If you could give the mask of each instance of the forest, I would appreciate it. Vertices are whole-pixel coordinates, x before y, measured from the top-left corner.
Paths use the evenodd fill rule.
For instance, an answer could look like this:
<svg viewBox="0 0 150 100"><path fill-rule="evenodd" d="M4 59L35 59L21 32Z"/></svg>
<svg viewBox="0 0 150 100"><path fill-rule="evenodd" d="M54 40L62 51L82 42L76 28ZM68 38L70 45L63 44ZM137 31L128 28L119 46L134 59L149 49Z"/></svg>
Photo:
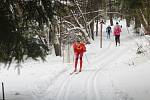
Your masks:
<svg viewBox="0 0 150 100"><path fill-rule="evenodd" d="M139 34L140 28L143 27L144 29L144 35L150 35L150 0L1 0L0 5L0 62L9 65L14 61L18 63L24 62L26 60L30 58L36 60L40 58L44 61L47 55L51 54L53 48L56 56L62 56L62 50L66 44L71 44L76 38L76 34L81 33L83 38L86 42L90 44L90 39L94 40L96 35L98 37L98 24L102 21L110 20L111 26L115 24L112 19L126 19L127 27L130 27L130 23L134 23L135 34ZM96 23L96 32L94 32L94 23Z"/></svg>

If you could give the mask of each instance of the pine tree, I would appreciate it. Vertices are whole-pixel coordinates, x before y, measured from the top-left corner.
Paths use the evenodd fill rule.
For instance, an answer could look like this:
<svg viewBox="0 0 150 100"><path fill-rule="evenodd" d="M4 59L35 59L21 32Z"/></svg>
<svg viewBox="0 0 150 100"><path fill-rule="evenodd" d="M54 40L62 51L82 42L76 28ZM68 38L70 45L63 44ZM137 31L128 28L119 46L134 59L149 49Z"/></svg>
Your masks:
<svg viewBox="0 0 150 100"><path fill-rule="evenodd" d="M7 64L11 64L12 61L17 61L17 63L23 62L25 60L30 57L36 60L39 56L44 61L47 54L48 50L47 44L46 46L41 39L42 33L41 35L42 27L41 29L42 23L46 22L46 17L44 16L40 16L40 14L42 14L42 12L40 12L40 8L34 1L22 2L21 1L19 2L16 0L13 1L9 0L2 0L0 3L0 62ZM37 12L39 15L39 16L37 16Z"/></svg>

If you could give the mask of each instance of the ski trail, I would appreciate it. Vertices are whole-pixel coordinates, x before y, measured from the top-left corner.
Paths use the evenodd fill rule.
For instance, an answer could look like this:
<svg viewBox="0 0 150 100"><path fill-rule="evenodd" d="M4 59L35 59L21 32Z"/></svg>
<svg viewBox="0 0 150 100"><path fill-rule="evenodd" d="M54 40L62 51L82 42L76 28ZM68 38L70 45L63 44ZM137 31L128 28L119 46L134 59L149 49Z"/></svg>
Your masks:
<svg viewBox="0 0 150 100"><path fill-rule="evenodd" d="M74 72L71 76L70 73L72 70L72 69L68 71L63 75L56 81L55 87L59 87L55 90L59 90L54 93L55 95L53 99L56 100L65 100L65 98L66 92L64 92L70 88L69 84L71 80L74 75ZM61 82L59 81L62 80Z"/></svg>
<svg viewBox="0 0 150 100"><path fill-rule="evenodd" d="M79 74L73 76L72 79L72 80L69 84L69 88L67 88L66 92L65 90L66 94L67 95L65 95L63 100L86 100L85 96L86 98L86 93L85 89L87 84L87 81L89 76L87 77L88 76L84 73L83 75L83 73L79 73ZM85 79L83 81L79 81L82 79ZM82 74L82 78L80 77ZM77 84L76 86L74 85ZM83 95L80 95L81 94Z"/></svg>
<svg viewBox="0 0 150 100"><path fill-rule="evenodd" d="M85 80L89 79L88 78L87 76L86 74L83 75L86 75L86 76L82 76L83 79L84 77L84 81L83 82L81 81L78 82L76 79L80 80L80 75L76 74L74 74L69 77L64 77L67 78L61 85L59 84L57 84L61 87L59 87L59 91L55 93L55 95L56 99L54 98L52 99L56 100L78 100L76 99L81 100L85 100L85 95L80 96L82 97L78 96L81 92L82 94L87 91L84 91L84 89L86 85L87 84ZM79 84L81 85L74 86L75 84L73 83ZM84 88L81 88L82 87ZM79 92L76 92L77 91Z"/></svg>
<svg viewBox="0 0 150 100"><path fill-rule="evenodd" d="M118 47L117 49L120 49L116 51L113 49L116 49L116 48L114 48L108 52L111 54L112 54L111 57L110 56L107 60L103 60L103 57L106 56L104 55L109 53L107 52L100 57L99 59L101 62L99 64L101 67L96 71L92 73L90 74L92 74L89 78L87 82L87 90L88 88L87 92L88 90L87 96L89 97L86 97L86 100L100 100L101 97L98 95L100 95L98 91L97 90L97 86L98 88L97 84L96 79L97 81L97 77L100 72L100 70L101 70L110 65L112 64L110 62L114 60L114 58L117 58L117 56L119 60L119 56L123 54L122 53L123 50L127 51L129 49L125 47L120 48ZM115 51L113 54L112 53L112 51Z"/></svg>
<svg viewBox="0 0 150 100"><path fill-rule="evenodd" d="M40 86L39 85L35 85L34 89L35 88L32 92L34 95L32 96L38 100L47 100L47 98L42 96L44 95L42 94L48 94L47 91L48 91L50 86L56 83L55 80L56 80L62 76L63 75L69 72L67 71L69 70L65 69L61 71L60 72L60 73L55 75L52 79L51 77L50 80L45 81L43 85L44 87L45 88L41 90ZM65 81L64 79L63 81Z"/></svg>
<svg viewBox="0 0 150 100"><path fill-rule="evenodd" d="M95 76L95 73L92 73L91 78L90 76L87 82L87 87L86 85L87 89L86 87L87 91L87 93L86 100L96 100L96 95L94 85L93 86L91 82L93 81L93 77ZM92 91L92 95L91 93Z"/></svg>
<svg viewBox="0 0 150 100"><path fill-rule="evenodd" d="M119 56L122 52L122 50L125 48L121 48L118 53L118 51L117 50L114 54L113 52L113 56L112 56L108 59L107 60L103 60L102 56L101 59L98 59L102 62L99 63L100 68L99 66L99 70L98 68L97 71L94 72L88 81L89 81L87 87L88 94L86 95L88 96L87 99L88 100L100 100L101 96L100 98L100 94L98 90L97 91L98 85L97 87L97 82L96 82L98 74L101 73L102 69L104 71L103 69L112 63L109 62L113 62L112 61L114 58ZM91 94L92 92L92 96Z"/></svg>
<svg viewBox="0 0 150 100"><path fill-rule="evenodd" d="M56 98L57 96L56 100L62 100L60 99L64 100L66 99L64 99L65 95L66 92L64 91L68 90L69 87L70 89L69 85L69 81L72 79L70 78L74 76L70 76L69 78L68 76L66 80L65 78L65 82L64 80L59 90L59 93L58 91Z"/></svg>
<svg viewBox="0 0 150 100"><path fill-rule="evenodd" d="M111 63L114 59L114 57L116 61L118 59L121 57L118 57L122 52L121 53L122 50L121 48L120 52L116 52L114 55L116 56L113 56L109 59L106 61L102 62L102 64L101 69L96 72L95 75L93 84L94 84L95 89L97 97L98 98L94 100L103 100L102 97L103 97L100 90L102 90L98 88L102 86L98 84L96 84L100 81L102 82L102 83L106 83L107 83L107 87L111 88L106 90L111 91L111 93L115 93L113 91L113 86L112 88L111 82L107 82L110 80L108 78L108 81L106 82L105 81L103 82L103 80L100 80L102 78L98 78L100 77L106 74L107 73L103 73L108 71L105 71L106 69L107 68L113 63ZM111 95L113 96L109 98L110 97L106 96L108 98L106 100L113 100L114 96L113 98L114 95ZM105 89L101 89L104 90L105 90ZM116 58L117 56L118 58ZM99 80L98 82L97 80L98 80ZM101 87L103 88L103 86ZM115 98L114 100L116 100Z"/></svg>
<svg viewBox="0 0 150 100"><path fill-rule="evenodd" d="M89 63L90 63L90 66L93 66L92 64L99 62L101 62L99 61L107 56L112 54L112 50L108 49L111 47L112 43L112 41L110 41L110 42L107 47L108 48L104 48L99 54L98 52L94 57L93 55L93 59L92 57ZM113 45L112 48L116 49L115 45L114 47ZM84 62L87 62L85 60L84 58ZM94 67L97 67L97 64L96 66L94 65ZM102 52L103 52L105 53L100 53ZM88 56L88 58L89 58L89 57ZM88 66L89 66L89 65L88 64Z"/></svg>
<svg viewBox="0 0 150 100"><path fill-rule="evenodd" d="M126 95L125 93L121 92L123 94L119 94L120 93L120 90L116 89L112 82L110 78L108 69L112 67L110 66L115 63L121 57L129 50L127 44L123 46L115 47L115 43L113 46L112 44L112 40L110 40L108 44L109 45L104 47L107 47L99 50L102 52L99 52L92 57L91 55L91 58L90 63L94 65L83 65L88 67L84 67L82 72L78 74L75 74L69 75L70 71L65 72L65 73L58 78L53 86L49 86L49 89L47 89L47 96L50 96L47 98L43 100L127 100L129 99L124 99ZM89 54L94 52L90 51ZM123 97L118 97L118 95L120 96L121 95ZM106 60L105 57L108 57ZM83 59L84 61L85 63L85 59ZM126 51L123 53L121 52Z"/></svg>
<svg viewBox="0 0 150 100"><path fill-rule="evenodd" d="M106 75L108 76L104 76L106 73L103 72L105 72L110 73L107 70L111 64L117 61L119 59L120 59L121 56L125 55L125 52L123 55L122 52L123 51L129 52L127 51L129 50L128 47L124 47L126 46L119 48L120 49L116 51L112 50L110 51L114 51L112 55L106 60L100 59L98 59L102 61L99 63L98 64L100 65L100 69L95 72L95 76L93 76L94 80L93 82L94 88L93 88L95 91L96 95L96 99L93 100L129 100L132 98L129 98L127 94L115 88L110 78L110 76ZM106 87L105 85L102 85L104 84L107 83L107 86L108 87L110 88L106 89L103 87ZM106 78L108 79L102 79L98 77L101 77L101 75L103 76ZM107 94L106 92L103 96L103 92L101 90L109 92ZM96 83L100 82L104 83L102 84L101 85ZM104 82L102 81L105 80ZM108 96L106 95L108 94ZM115 61L114 60L115 58Z"/></svg>
<svg viewBox="0 0 150 100"><path fill-rule="evenodd" d="M96 76L98 72L104 68L102 65L99 69L95 69L93 72L87 73L82 73L84 72L78 73L81 75L73 75L66 80L65 81L61 86L61 87L57 96L57 99L55 100L78 100L76 99L81 100L99 100L98 94L99 96L99 94L96 89L97 87L96 81L94 80L96 80ZM113 56L106 61L101 60L101 63L99 64L108 64L108 62L109 62L119 55L120 55L121 52L123 48L122 47L119 53L117 52L115 53L118 53L113 55L115 56ZM80 91L78 91L77 87L75 85L76 82L80 82L79 79L79 78L84 79L84 82L79 84L81 86L79 86ZM83 92L81 91L87 91L87 94L83 96L84 95L80 95L83 97L78 97L80 96L79 94ZM86 86L86 89L89 89L87 90L85 90L85 89ZM89 97L84 97L87 96ZM73 94L70 94L71 93ZM84 99L85 98L87 99Z"/></svg>

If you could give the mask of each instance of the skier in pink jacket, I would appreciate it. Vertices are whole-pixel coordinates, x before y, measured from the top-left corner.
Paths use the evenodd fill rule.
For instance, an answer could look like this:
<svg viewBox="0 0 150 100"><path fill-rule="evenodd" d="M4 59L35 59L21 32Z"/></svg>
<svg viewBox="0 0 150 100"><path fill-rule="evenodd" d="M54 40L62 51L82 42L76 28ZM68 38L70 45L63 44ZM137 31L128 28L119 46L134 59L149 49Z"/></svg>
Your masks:
<svg viewBox="0 0 150 100"><path fill-rule="evenodd" d="M114 27L113 35L114 35L115 37L116 47L118 42L120 47L120 38L121 28L119 24L118 23L117 21L116 24Z"/></svg>

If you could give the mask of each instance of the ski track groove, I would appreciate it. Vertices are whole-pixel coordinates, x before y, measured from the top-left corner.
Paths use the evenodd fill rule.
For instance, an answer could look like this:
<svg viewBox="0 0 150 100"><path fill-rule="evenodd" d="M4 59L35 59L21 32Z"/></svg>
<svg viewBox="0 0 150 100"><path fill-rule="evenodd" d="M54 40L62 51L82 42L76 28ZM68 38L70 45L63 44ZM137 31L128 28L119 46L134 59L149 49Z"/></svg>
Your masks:
<svg viewBox="0 0 150 100"><path fill-rule="evenodd" d="M109 47L108 45L109 48L102 50L105 52L103 54L99 54L94 58L97 58L90 62L92 63L96 63L102 60L104 60L102 59L108 56L114 55L114 53L111 53L116 49L120 49L120 45L119 47L115 47L115 44L111 50L109 49L111 46L112 42L111 41ZM99 56L101 57L96 57Z"/></svg>
<svg viewBox="0 0 150 100"><path fill-rule="evenodd" d="M85 100L100 100L98 97L98 93L96 91L96 86L95 79L96 81L95 77L99 71L100 70L103 68L99 68L96 72L92 73L94 74L90 76L92 77L89 77L88 81L87 79L87 93L88 91L87 96L89 96L85 98L88 98ZM110 53L112 52L108 49L111 47L112 41L109 42L111 43L109 43L107 48L103 50L106 52L101 55L100 56L101 57L95 57L98 59L94 59L94 62L101 60L99 59L103 59L103 57L107 55L109 53ZM93 86L91 87L95 90L92 90L92 92L94 95L95 96L90 95L91 93L90 94L91 90L89 90L91 86ZM100 55L96 55L98 56ZM108 53L107 54L107 52L108 52ZM93 62L92 61L92 63L93 63ZM90 83L91 82L93 83ZM91 99L91 97L92 97L92 98ZM93 98L94 97L96 98Z"/></svg>
<svg viewBox="0 0 150 100"><path fill-rule="evenodd" d="M99 63L99 66L101 66L98 70L93 73L93 76L92 74L88 81L87 90L88 88L88 94L87 93L88 99L86 100L100 100L99 93L97 90L97 82L96 82L98 74L99 74L101 70L102 70L106 67L108 66L106 65L110 65L110 61L111 61L116 57L117 57L122 53L122 49L123 49L125 48L121 48L121 50L119 50L119 54L117 50L115 53L111 54L115 56L111 56L108 60L104 61L103 58L104 57L100 57L102 58L98 60L100 60L103 61ZM92 91L90 90L89 89L93 89L92 92L94 95L95 96L92 95L88 95L91 94L90 92ZM105 56L105 54L107 54L106 52L103 56ZM93 88L90 88L91 87Z"/></svg>
<svg viewBox="0 0 150 100"><path fill-rule="evenodd" d="M65 88L63 89L67 91L64 91L64 97L63 95L64 99L62 100L68 100L69 91L71 87L71 82L67 81L69 82L66 84L65 84L67 88ZM70 80L71 80L74 75L72 75ZM60 98L59 100L61 100ZM75 73L74 72L74 74L75 74Z"/></svg>
<svg viewBox="0 0 150 100"><path fill-rule="evenodd" d="M110 46L111 48L112 42L111 40L109 44L108 43L109 46L105 49L103 49L104 53L100 54L99 53L95 56L93 58L95 59L89 63L91 64L92 62L92 64L100 61L100 59L102 59L108 55L108 54L112 54L112 50L109 50ZM113 49L116 49L115 44ZM99 56L101 57L96 57ZM98 65L93 65L96 66Z"/></svg>
<svg viewBox="0 0 150 100"><path fill-rule="evenodd" d="M98 59L100 58L96 56L102 56L101 57L101 58L107 55L107 52L111 53L112 52L108 49L110 48L112 44L112 40L110 41L108 42L110 42L107 47L100 52L98 52L98 55L97 53L95 57L93 57L94 59L94 61L100 60ZM103 50L105 53L102 53ZM115 45L114 46L115 48ZM96 58L96 59L95 60L95 58ZM93 63L93 62L92 61L92 63Z"/></svg>
<svg viewBox="0 0 150 100"><path fill-rule="evenodd" d="M64 97L65 97L65 93L67 92L63 92L68 89L69 79L70 81L73 76L72 74L71 76L65 77L65 79L61 82L64 84L59 84L60 89L59 90L56 94L56 100L65 100L65 98L62 98L62 94L63 96Z"/></svg>
<svg viewBox="0 0 150 100"><path fill-rule="evenodd" d="M73 76L72 74L68 79L68 77L64 80L62 85L60 85L60 88L59 92L56 93L56 100L69 100L69 93L72 93L70 92L71 88L71 80L73 80L73 77L78 77L77 73L75 76L75 72ZM87 83L86 82L85 80L84 84L84 88L85 88ZM88 81L88 77L86 77L87 79ZM79 74L81 74L80 72ZM65 81L65 82L64 83L64 81Z"/></svg>
<svg viewBox="0 0 150 100"><path fill-rule="evenodd" d="M94 79L93 83L94 81L93 85L94 83L94 88L96 92L97 99L95 100L101 100L101 97L99 93L101 93L98 91L100 90L98 85L97 87L97 79L99 75L99 78L101 73L102 75L101 71L106 68L110 65L113 64L109 62L111 61L115 58L118 57L118 58L117 59L121 58L119 57L118 56L122 53L120 49L120 52L118 53L119 52L115 52L118 54L113 54L116 56L112 56L111 59L107 60L102 67L103 68L101 68L96 72L95 73ZM111 88L113 88L112 86ZM110 82L110 84L111 84L111 83Z"/></svg>
<svg viewBox="0 0 150 100"><path fill-rule="evenodd" d="M87 99L85 100L94 100L96 99L92 97L96 97L96 94L94 90L92 90L90 89L94 88L92 84L91 83L93 79L93 76L96 76L94 74L96 73L93 73L89 78L87 81L87 89L86 87L87 91L87 98L86 96ZM90 94L92 93L90 93L91 91L94 95L94 96ZM92 85L92 88L91 87Z"/></svg>
<svg viewBox="0 0 150 100"><path fill-rule="evenodd" d="M57 100L59 94L60 94L60 90L62 90L62 85L64 85L66 81L68 81L69 79L68 77L70 77L68 74L71 70L67 70L59 75L59 77L56 80L53 85L57 86L57 88L56 91L53 96L52 99L50 99L50 100ZM49 95L49 89L53 88L51 86L47 90L46 92L47 92L47 95L46 96ZM64 77L63 79L61 79L62 81L57 82L61 77ZM66 77L67 74L68 76ZM65 77L64 76L65 75ZM43 99L42 99L43 100ZM47 99L46 99L47 100ZM48 100L49 100L49 99Z"/></svg>
<svg viewBox="0 0 150 100"><path fill-rule="evenodd" d="M54 80L53 83L49 85L48 88L45 90L45 93L48 93L49 88L54 84L57 82L55 80L57 80L60 77L66 73L68 73L68 70L64 70L59 73L58 75L55 76L55 80L53 79ZM34 93L34 98L38 99L38 100L46 100L44 99L45 97L36 96L36 95L39 95L39 93L38 92L41 92L37 90L38 89L37 87L33 92ZM62 81L62 83L64 82ZM42 92L44 94L43 91ZM64 80L65 81L65 80ZM36 90L36 91L35 90ZM47 100L47 99L46 99Z"/></svg>
<svg viewBox="0 0 150 100"><path fill-rule="evenodd" d="M70 89L71 90L70 86L72 85L67 86L70 88L67 88L66 92L65 99L62 100L70 100L69 97L69 93L71 93ZM86 81L87 79L88 81L88 77L87 76L85 81L84 79L84 87L83 85L84 88L82 89L85 89L87 84ZM76 75L73 77L78 77L80 75ZM85 94L84 97L84 98L86 98ZM83 74L81 73L80 73L78 74ZM87 99L85 99L83 99L85 100ZM90 77L90 74L89 75ZM71 85L71 82L70 83ZM86 92L86 91L85 90L85 92Z"/></svg>

